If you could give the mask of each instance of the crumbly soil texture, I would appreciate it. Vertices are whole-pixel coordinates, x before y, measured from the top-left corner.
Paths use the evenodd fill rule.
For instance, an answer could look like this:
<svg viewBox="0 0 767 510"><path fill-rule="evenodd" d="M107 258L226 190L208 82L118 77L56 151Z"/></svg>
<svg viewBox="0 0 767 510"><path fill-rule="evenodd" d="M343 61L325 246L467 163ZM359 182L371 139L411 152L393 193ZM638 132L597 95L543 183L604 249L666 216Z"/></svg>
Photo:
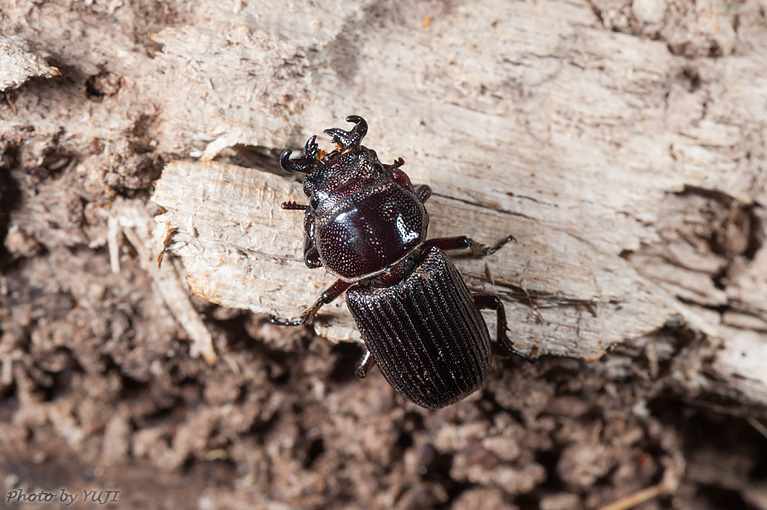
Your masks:
<svg viewBox="0 0 767 510"><path fill-rule="evenodd" d="M64 508L63 494L79 497L70 508L213 509L453 509L457 510L688 509L767 510L767 436L763 408L736 405L738 396L685 390L670 370L675 353L704 340L681 325L667 324L639 343L619 345L598 360L543 355L532 364L518 358L495 359L486 386L465 400L441 410L424 410L397 396L376 368L362 381L354 373L364 350L357 342L330 343L310 327L282 328L271 325L265 316L222 307L191 295L188 299L210 333L219 359L210 365L195 350L190 335L171 312L141 260L141 251L114 213L136 206L151 216L163 212L151 200L154 185L168 161L198 156L214 136L183 127L184 118L170 118L148 82L162 48L151 36L166 28L205 24L209 12L180 2L34 1L8 0L0 13L0 34L24 40L24 47L61 73L35 77L0 93L0 393L0 507L26 509ZM256 141L220 153L223 161L275 171L282 144ZM611 30L633 34L635 18L619 16L629 8L593 5L596 24L618 23ZM416 30L427 30L429 14L448 16L461 2L419 2L408 15L418 20ZM389 6L369 9L369 17L387 25L398 11ZM286 112L302 100L295 96L281 99ZM235 16L243 1L225 5L227 16ZM301 17L290 22L297 32L303 23L322 23ZM692 45L675 45L696 58ZM317 297L309 292L297 311ZM184 269L168 256L163 263Z"/></svg>

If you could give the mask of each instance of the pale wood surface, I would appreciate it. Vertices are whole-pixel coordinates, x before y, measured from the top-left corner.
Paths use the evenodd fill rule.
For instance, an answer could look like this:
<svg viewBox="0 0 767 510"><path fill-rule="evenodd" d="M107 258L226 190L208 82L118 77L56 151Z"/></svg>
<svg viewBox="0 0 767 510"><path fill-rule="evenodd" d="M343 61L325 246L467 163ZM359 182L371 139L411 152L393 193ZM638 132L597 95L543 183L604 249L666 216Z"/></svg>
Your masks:
<svg viewBox="0 0 767 510"><path fill-rule="evenodd" d="M5 37L0 34L0 92L10 89L17 88L31 78L36 77L50 78L61 74L57 68L49 65L42 56L30 51L27 42L21 39Z"/></svg>
<svg viewBox="0 0 767 510"><path fill-rule="evenodd" d="M511 231L520 241L481 261L462 257L456 262L473 288L497 293L505 300L513 334L520 348L527 350L537 347L539 352L597 358L609 344L645 334L661 327L673 311L665 295L654 296L653 286L644 281L621 259L607 257L580 241L530 220L438 195L428 202L433 237L464 234L493 243ZM167 250L183 258L193 292L222 305L294 317L335 280L323 270L309 270L302 262L302 213L280 210L280 202L303 199L300 184L263 171L216 163L175 163L168 165L155 190L154 200L169 212L158 218L157 240L167 239ZM315 321L318 332L335 341L360 338L342 301L323 309L320 320Z"/></svg>
<svg viewBox="0 0 767 510"><path fill-rule="evenodd" d="M618 15L617 5L561 1L515 3L490 1L447 9L426 28L397 12L377 12L372 3L335 3L322 10L305 3L291 19L245 5L236 13L211 12L213 27L168 28L153 37L165 47L157 59L165 84L185 100L169 104L163 114L184 137L159 142L188 149L194 142L207 160L236 144L263 146L278 151L287 145L298 149L308 137L328 127L343 127L346 114L363 115L371 126L365 142L385 161L401 156L414 183L429 183L436 193L429 205L432 236L467 234L488 243L512 232L519 242L484 261L462 259L458 263L473 288L493 289L505 299L514 337L522 350L596 359L611 345L624 341L641 348L649 342L668 342L668 335L644 337L665 327L688 329L703 340L659 348L662 355L673 356L680 385L718 392L720 375L754 401L766 403L767 295L764 231L767 58L764 36L743 41L742 34L756 34L755 21L740 19L736 33L732 15L711 4L701 5L695 21L710 20L697 32L686 18L676 25L660 22L677 7L665 2L636 2L628 23ZM173 229L169 249L182 257L194 292L225 305L290 316L311 302L332 279L321 270L311 272L301 262L301 214L278 209L279 201L301 198L300 189L286 178L259 171L212 163L173 162L166 168L154 199L166 209L155 237L162 240ZM314 326L332 341L358 338L343 304L336 303ZM712 238L730 247L717 252ZM667 42L648 36L657 28Z"/></svg>

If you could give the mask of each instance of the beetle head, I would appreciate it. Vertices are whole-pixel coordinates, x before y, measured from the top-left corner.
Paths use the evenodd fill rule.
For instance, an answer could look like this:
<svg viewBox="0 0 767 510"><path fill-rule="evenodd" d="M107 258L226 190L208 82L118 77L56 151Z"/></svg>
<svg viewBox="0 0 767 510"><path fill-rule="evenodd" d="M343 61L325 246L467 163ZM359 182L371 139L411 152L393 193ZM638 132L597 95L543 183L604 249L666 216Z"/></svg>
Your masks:
<svg viewBox="0 0 767 510"><path fill-rule="evenodd" d="M282 153L280 160L281 167L286 171L309 174L319 166L324 165L324 154L321 154L316 143L316 136L312 136L307 141L300 157L294 160L289 159L292 152L289 148ZM331 128L323 131L330 135L333 142L338 145L338 151L345 153L360 145L361 142L367 132L368 127L366 121L362 118L353 114L345 119L349 122L354 122L355 126L349 131L345 131L338 128Z"/></svg>
<svg viewBox="0 0 767 510"><path fill-rule="evenodd" d="M359 116L352 115L345 118L356 125L348 131L337 128L326 129L324 132L330 135L333 142L337 145L336 150L328 154L318 149L315 135L308 139L300 158L290 160L291 150L285 150L282 154L280 161L282 168L287 171L305 174L304 185L304 193L311 198L310 204L312 209L319 214L330 208L345 197L367 187L381 182L387 179L387 175L375 152L361 145L362 140L367 132L367 122Z"/></svg>

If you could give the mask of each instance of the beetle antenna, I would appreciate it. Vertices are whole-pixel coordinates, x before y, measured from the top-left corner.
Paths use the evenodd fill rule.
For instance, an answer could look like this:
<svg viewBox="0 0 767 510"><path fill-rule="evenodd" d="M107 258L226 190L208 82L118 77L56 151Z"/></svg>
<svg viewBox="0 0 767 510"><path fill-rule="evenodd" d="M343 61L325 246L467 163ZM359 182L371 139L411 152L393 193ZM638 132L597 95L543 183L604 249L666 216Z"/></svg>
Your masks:
<svg viewBox="0 0 767 510"><path fill-rule="evenodd" d="M305 146L300 157L294 161L289 158L292 153L291 149L286 149L282 154L280 158L280 164L283 170L290 172L308 173L316 167L317 161L316 157L319 149L316 143L316 136L313 136L306 141Z"/></svg>
<svg viewBox="0 0 767 510"><path fill-rule="evenodd" d="M310 207L310 206L302 204L299 204L294 201L286 201L281 204L281 208L285 210L301 210L305 211L311 208Z"/></svg>
<svg viewBox="0 0 767 510"><path fill-rule="evenodd" d="M325 133L331 136L332 142L339 145L346 151L359 145L366 134L368 129L367 122L361 117L355 115L346 116L346 121L355 123L355 125L350 131L346 131L339 128L332 128L324 130Z"/></svg>

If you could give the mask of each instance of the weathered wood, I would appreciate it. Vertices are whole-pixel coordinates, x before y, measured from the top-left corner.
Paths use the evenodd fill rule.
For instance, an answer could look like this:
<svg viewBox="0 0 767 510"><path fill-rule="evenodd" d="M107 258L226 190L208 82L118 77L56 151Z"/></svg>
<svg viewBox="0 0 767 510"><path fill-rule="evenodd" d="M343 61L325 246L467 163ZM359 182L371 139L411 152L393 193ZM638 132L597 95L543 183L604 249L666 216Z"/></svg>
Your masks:
<svg viewBox="0 0 767 510"><path fill-rule="evenodd" d="M16 38L10 38L0 35L0 92L10 89L17 88L32 77L47 77L60 76L60 71L55 67L49 65L44 58L29 50L27 42Z"/></svg>
<svg viewBox="0 0 767 510"><path fill-rule="evenodd" d="M236 14L215 13L219 31L191 27L167 29L153 37L165 46L156 63L168 80L159 87L172 89L183 101L168 101L164 114L172 131L189 137L157 140L161 148L187 147L195 142L206 159L228 154L224 149L235 144L299 148L306 137L342 123L343 116L356 113L367 118L371 127L366 143L386 161L402 155L413 182L426 182L434 188L431 236L465 233L489 242L512 232L520 241L486 261L459 261L472 287L490 289L487 274L491 274L512 315L513 332L521 349L595 359L611 344L641 337L665 326L689 328L712 341L672 346L659 352L696 362L676 364L676 378L698 391L723 391L717 377L727 378L726 388L746 393L748 400L767 403L767 370L759 354L767 329L764 248L765 157L767 85L767 53L740 45L737 32L717 29L705 34L669 33L675 46L643 36L667 4L638 3L636 14L643 24L635 35L605 30L605 22L629 32L634 25L618 26L612 4L594 5L556 1L532 4L486 1L482 9L462 4L422 29L398 12L377 13L370 3L339 6L318 16L314 6L302 5L293 20L315 20L297 30L278 14L259 12L259 25L247 23L256 8L244 5ZM300 214L275 209L280 200L298 198L297 188L278 176L212 163L172 163L159 183L155 199L169 211L161 218L160 237L177 228L170 248L183 257L193 289L215 301L263 312L296 313L330 282L328 275L301 266ZM319 332L335 340L357 338L340 302L315 324ZM715 44L727 54L714 59L700 49ZM714 24L734 23L730 13L713 13Z"/></svg>
<svg viewBox="0 0 767 510"><path fill-rule="evenodd" d="M662 326L673 311L665 295L643 281L622 259L606 257L581 241L527 219L437 195L428 202L433 237L467 234L492 244L512 232L520 241L483 260L460 259L456 262L474 288L498 293L506 303L512 334L521 349L595 359L611 344L646 334ZM159 217L155 237L171 253L181 256L187 269L187 279L194 293L222 305L294 317L334 281L324 270L309 270L303 263L303 214L280 209L280 203L290 200L302 201L301 184L266 172L218 163L174 163L167 166L152 198L168 212ZM319 317L328 316L328 320L315 320L317 331L333 340L360 339L346 308L339 302L324 309Z"/></svg>

